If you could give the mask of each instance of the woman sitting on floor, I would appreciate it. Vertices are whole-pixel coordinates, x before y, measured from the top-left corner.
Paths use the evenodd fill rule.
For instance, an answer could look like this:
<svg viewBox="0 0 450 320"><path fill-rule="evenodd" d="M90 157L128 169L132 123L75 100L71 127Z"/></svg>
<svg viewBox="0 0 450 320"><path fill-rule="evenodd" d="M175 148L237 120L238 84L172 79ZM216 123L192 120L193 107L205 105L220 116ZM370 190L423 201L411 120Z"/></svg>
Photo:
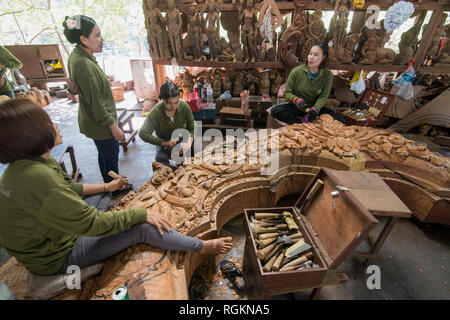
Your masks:
<svg viewBox="0 0 450 320"><path fill-rule="evenodd" d="M51 148L63 142L58 127L53 125L46 112L27 99L15 99L0 104L0 163L9 164L0 180L0 246L3 246L9 255L13 256L31 272L38 275L52 275L66 273L68 266L76 265L82 268L99 263L129 247L142 243L169 250L191 251L203 254L215 254L224 253L232 247L232 241L230 237L205 241L187 236L173 230L168 219L158 213L158 209L137 208L121 211L98 212L96 208L87 205L80 197L98 193L118 190L126 186L120 179L103 184L80 184L73 181L50 155Z"/></svg>
<svg viewBox="0 0 450 320"><path fill-rule="evenodd" d="M331 91L333 80L333 75L331 71L325 67L328 54L328 44L317 44L312 47L308 57L307 64L296 67L290 74L287 81L284 97L288 102L271 108L271 116L278 120L290 124L308 122L313 122L318 116L321 110L326 103Z"/></svg>

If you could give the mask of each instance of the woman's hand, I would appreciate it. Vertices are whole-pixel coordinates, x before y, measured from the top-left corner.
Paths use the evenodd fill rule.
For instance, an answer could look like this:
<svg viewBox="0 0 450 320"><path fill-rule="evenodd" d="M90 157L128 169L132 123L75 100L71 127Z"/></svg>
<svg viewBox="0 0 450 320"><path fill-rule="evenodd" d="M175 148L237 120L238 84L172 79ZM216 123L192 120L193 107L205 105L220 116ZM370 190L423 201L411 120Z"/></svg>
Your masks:
<svg viewBox="0 0 450 320"><path fill-rule="evenodd" d="M114 124L110 126L110 129L113 136L116 140L120 142L121 141L125 141L125 135L123 131L114 123Z"/></svg>
<svg viewBox="0 0 450 320"><path fill-rule="evenodd" d="M128 181L128 179L123 176L123 173L121 176L121 179L116 179L108 183L108 190L112 192L126 188Z"/></svg>
<svg viewBox="0 0 450 320"><path fill-rule="evenodd" d="M173 148L178 142L177 140L172 140L168 141L162 142L162 146L165 147L166 150L169 149Z"/></svg>
<svg viewBox="0 0 450 320"><path fill-rule="evenodd" d="M192 146L194 140L190 137L188 142L187 143L183 143L179 146L181 146L180 152L180 156L184 155Z"/></svg>
<svg viewBox="0 0 450 320"><path fill-rule="evenodd" d="M147 209L147 222L150 224L154 225L160 234L163 235L163 233L162 229L165 229L168 233L170 230L168 229L173 228L169 220L158 212L157 210Z"/></svg>

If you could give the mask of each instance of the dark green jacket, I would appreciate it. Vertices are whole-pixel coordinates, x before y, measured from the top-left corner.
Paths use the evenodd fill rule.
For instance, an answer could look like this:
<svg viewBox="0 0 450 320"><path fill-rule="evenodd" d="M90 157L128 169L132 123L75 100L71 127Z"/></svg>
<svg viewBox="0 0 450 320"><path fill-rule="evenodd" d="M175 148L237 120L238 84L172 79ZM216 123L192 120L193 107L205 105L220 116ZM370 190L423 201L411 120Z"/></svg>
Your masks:
<svg viewBox="0 0 450 320"><path fill-rule="evenodd" d="M162 101L156 104L149 113L139 133L140 138L144 141L156 145L161 146L161 143L167 141L171 140L172 133L177 129L184 129L188 130L192 138L194 138L195 123L192 111L188 104L184 101L180 100L180 104L174 116L174 121L173 123L165 111L164 101ZM155 131L156 136L152 135Z"/></svg>
<svg viewBox="0 0 450 320"><path fill-rule="evenodd" d="M306 108L316 107L319 110L325 105L330 94L333 81L333 74L329 69L325 68L321 69L318 75L313 81L310 80L309 71L309 67L304 64L293 69L288 78L285 91L284 98L291 103L295 105L294 101L297 97L305 100Z"/></svg>
<svg viewBox="0 0 450 320"><path fill-rule="evenodd" d="M109 126L117 122L117 111L109 80L105 73L98 65L95 57L92 57L85 51L77 45L70 55L69 60L68 68L71 80L77 85L80 94L79 99L79 105L78 120L81 133L95 140L103 140L112 139L113 137Z"/></svg>
<svg viewBox="0 0 450 320"><path fill-rule="evenodd" d="M98 212L96 208L86 204L80 197L83 191L83 185L76 183L62 170L60 166L51 156L48 161L40 157L32 160L19 160L9 165L0 180L0 246L3 246L9 255L13 256L30 271L39 275L50 275L55 273L62 267L66 258L80 236L105 236L119 233L128 229L135 224L146 221L146 209L120 211Z"/></svg>

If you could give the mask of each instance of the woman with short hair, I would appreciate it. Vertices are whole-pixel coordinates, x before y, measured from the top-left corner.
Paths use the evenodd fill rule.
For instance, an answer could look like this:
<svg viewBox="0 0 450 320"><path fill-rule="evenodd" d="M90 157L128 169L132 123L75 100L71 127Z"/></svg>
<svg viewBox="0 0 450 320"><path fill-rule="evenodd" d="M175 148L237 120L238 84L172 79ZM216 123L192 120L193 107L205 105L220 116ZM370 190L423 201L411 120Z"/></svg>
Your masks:
<svg viewBox="0 0 450 320"><path fill-rule="evenodd" d="M86 204L80 197L103 192L119 190L125 186L121 179L115 180L105 184L77 184L64 172L59 164L51 157L50 152L55 145L63 143L58 127L53 125L46 112L29 100L22 98L0 103L0 163L9 164L0 179L0 246L4 247L7 253L15 258L31 272L38 275L50 275L66 273L67 268L73 264L82 268L99 263L129 247L142 243L163 249L198 252L202 254L215 254L224 253L232 247L231 237L203 241L199 239L186 236L172 229L170 221L159 213L156 205L148 209L140 208L118 211L98 212L96 208Z"/></svg>
<svg viewBox="0 0 450 320"><path fill-rule="evenodd" d="M63 23L65 36L69 42L76 45L69 58L68 69L72 83L69 89L79 95L79 104L78 119L80 132L89 138L93 139L98 151L98 161L101 174L105 183L113 180L108 174L111 170L119 174L118 162L119 158L119 141L125 141L125 134L119 127L116 107L109 80L105 73L99 66L93 54L103 52L103 40L100 29L94 19L82 15L71 17L67 17ZM113 198L120 196L131 190L131 187L112 193Z"/></svg>
<svg viewBox="0 0 450 320"><path fill-rule="evenodd" d="M161 87L159 97L162 101L156 104L149 113L139 133L140 138L146 142L157 146L157 152L155 161L159 162L171 167L176 167L169 161L173 160L177 166L181 161L175 161L172 156L172 152L175 146L180 144L180 153L175 155L180 156L179 160L184 156L190 155L190 151L194 141L194 136L195 124L192 111L188 104L184 101L180 100L180 91L178 87L169 80ZM185 135L173 136L175 132L180 132L180 129L185 129ZM155 131L156 136L152 135Z"/></svg>

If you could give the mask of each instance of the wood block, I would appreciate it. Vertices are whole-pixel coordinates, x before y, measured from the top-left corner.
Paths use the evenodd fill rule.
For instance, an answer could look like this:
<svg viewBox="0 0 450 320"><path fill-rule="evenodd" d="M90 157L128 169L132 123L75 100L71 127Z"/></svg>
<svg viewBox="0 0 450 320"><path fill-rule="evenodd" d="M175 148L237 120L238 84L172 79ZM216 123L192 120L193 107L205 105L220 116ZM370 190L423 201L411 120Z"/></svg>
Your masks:
<svg viewBox="0 0 450 320"><path fill-rule="evenodd" d="M113 87L111 88L113 95L115 103L116 102L125 100L124 95L124 91L123 87Z"/></svg>

